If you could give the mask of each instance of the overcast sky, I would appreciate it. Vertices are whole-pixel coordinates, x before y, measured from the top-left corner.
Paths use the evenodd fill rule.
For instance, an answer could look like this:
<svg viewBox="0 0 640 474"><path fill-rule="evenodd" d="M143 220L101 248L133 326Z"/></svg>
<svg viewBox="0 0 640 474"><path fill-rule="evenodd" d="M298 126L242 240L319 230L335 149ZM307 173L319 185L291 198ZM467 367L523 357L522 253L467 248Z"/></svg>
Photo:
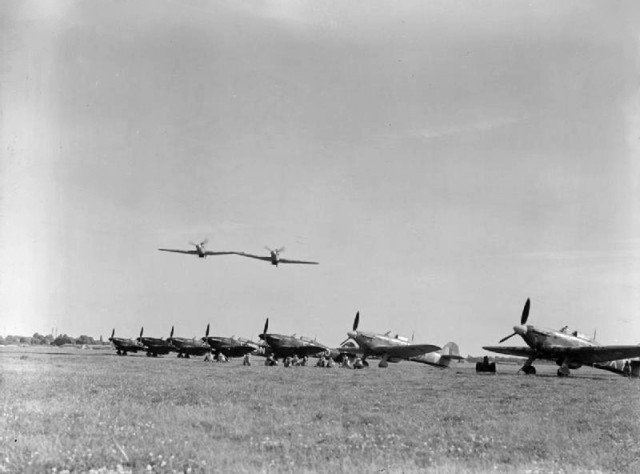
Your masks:
<svg viewBox="0 0 640 474"><path fill-rule="evenodd" d="M272 332L298 333L332 346L343 340L357 310L361 311L360 329L415 335L416 342L441 344L456 340L463 354L475 353L513 331L527 297L533 298L529 323L558 328L566 324L590 334L595 328L602 343L640 343L640 8L636 2L384 1L39 1L4 1L0 7L2 61L0 65L0 334L62 333L135 336L143 324L148 335L167 336L172 324L180 336L200 336L210 321L213 334L257 338L268 315ZM209 249L264 253L263 246L286 247L285 258L319 260L319 266L279 266L237 256L200 258L159 252L158 247L189 248L188 242L209 238Z"/></svg>

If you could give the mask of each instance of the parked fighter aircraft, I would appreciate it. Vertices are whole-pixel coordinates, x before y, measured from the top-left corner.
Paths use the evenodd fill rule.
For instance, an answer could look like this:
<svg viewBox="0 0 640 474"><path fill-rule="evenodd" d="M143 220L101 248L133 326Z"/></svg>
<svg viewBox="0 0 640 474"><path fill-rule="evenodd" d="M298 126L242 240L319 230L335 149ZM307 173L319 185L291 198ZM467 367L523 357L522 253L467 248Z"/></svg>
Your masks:
<svg viewBox="0 0 640 474"><path fill-rule="evenodd" d="M209 336L210 325L208 324L206 329L206 333L202 340L208 344L216 355L220 353L224 354L227 357L242 357L246 354L258 350L259 345L248 340L239 338L229 337Z"/></svg>
<svg viewBox="0 0 640 474"><path fill-rule="evenodd" d="M640 346L621 345L611 346L603 346L597 343L594 338L590 338L575 331L569 332L566 326L559 331L541 328L526 324L530 308L530 300L527 299L521 317L520 325L514 326L514 332L499 341L501 343L515 335L520 335L529 347L484 346L484 349L494 352L528 358L521 370L526 374L535 374L536 370L532 363L535 359L545 359L555 361L560 367L557 372L557 376L568 376L571 369L576 369L584 365L592 365L596 367L603 362L640 356Z"/></svg>
<svg viewBox="0 0 640 474"><path fill-rule="evenodd" d="M243 256L266 261L270 262L272 265L277 266L281 263L286 264L318 264L318 262L309 261L293 260L280 258L280 254L285 250L284 246L278 249L271 249L268 247L264 247L270 252L270 256L261 256L247 253L243 252L237 252L237 255Z"/></svg>
<svg viewBox="0 0 640 474"><path fill-rule="evenodd" d="M356 313L352 330L346 334L358 344L359 348L342 346L340 350L343 354L357 355L362 356L363 361L370 356L376 356L381 358L379 367L387 367L389 361L394 363L410 359L442 349L439 346L427 344L411 344L407 338L397 335L394 337L390 336L390 332L383 334L378 334L367 332L357 330L359 322L359 312Z"/></svg>
<svg viewBox="0 0 640 474"><path fill-rule="evenodd" d="M207 256L222 255L236 254L237 252L228 251L218 252L208 251L205 247L208 241L208 238L199 243L188 242L195 247L195 250L164 249L164 248L157 249L161 251L179 253L192 255L196 255L200 258L206 258Z"/></svg>
<svg viewBox="0 0 640 474"><path fill-rule="evenodd" d="M441 350L428 353L415 357L410 358L411 361L423 363L425 364L443 368L450 367L451 362L454 360L461 360L464 358L460 356L458 345L453 342L446 343Z"/></svg>
<svg viewBox="0 0 640 474"><path fill-rule="evenodd" d="M270 348L275 359L295 355L299 357L310 356L319 354L328 350L329 348L313 339L302 337L283 335L279 334L267 333L269 320L267 317L264 328L263 333L259 335L259 338L267 343Z"/></svg>
<svg viewBox="0 0 640 474"><path fill-rule="evenodd" d="M197 356L201 356L211 351L211 346L205 342L197 340L194 338L181 338L173 337L174 327L172 326L170 336L167 340L174 348L174 350L178 352L177 358L190 358L191 355Z"/></svg>
<svg viewBox="0 0 640 474"><path fill-rule="evenodd" d="M114 337L115 333L115 327L112 331L111 337L108 340L112 342L115 347L117 351L117 355L121 355L126 356L128 352L132 352L137 353L137 351L141 351L145 349L141 344L134 340L127 338L118 338Z"/></svg>
<svg viewBox="0 0 640 474"><path fill-rule="evenodd" d="M174 346L172 346L170 342L161 338L143 337L143 326L140 332L140 336L136 339L146 347L147 356L152 357L150 356L156 357L159 355L165 355L175 350Z"/></svg>

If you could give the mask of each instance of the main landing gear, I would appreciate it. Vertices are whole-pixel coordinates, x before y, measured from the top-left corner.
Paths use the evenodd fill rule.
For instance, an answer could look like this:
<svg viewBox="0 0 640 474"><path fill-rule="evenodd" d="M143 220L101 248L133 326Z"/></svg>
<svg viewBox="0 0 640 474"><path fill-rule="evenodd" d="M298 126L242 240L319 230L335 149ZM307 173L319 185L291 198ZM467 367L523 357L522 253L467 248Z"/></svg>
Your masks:
<svg viewBox="0 0 640 474"><path fill-rule="evenodd" d="M521 370L527 375L536 375L536 370L534 366L532 365L526 365L521 368Z"/></svg>
<svg viewBox="0 0 640 474"><path fill-rule="evenodd" d="M127 352L123 350L118 349L117 351L117 355L126 356L127 354Z"/></svg>
<svg viewBox="0 0 640 474"><path fill-rule="evenodd" d="M570 375L570 371L568 366L564 364L560 366L560 367L557 371L557 376L560 377L566 377Z"/></svg>
<svg viewBox="0 0 640 474"><path fill-rule="evenodd" d="M190 355L187 353L188 354L178 353L177 357L180 358L190 358Z"/></svg>

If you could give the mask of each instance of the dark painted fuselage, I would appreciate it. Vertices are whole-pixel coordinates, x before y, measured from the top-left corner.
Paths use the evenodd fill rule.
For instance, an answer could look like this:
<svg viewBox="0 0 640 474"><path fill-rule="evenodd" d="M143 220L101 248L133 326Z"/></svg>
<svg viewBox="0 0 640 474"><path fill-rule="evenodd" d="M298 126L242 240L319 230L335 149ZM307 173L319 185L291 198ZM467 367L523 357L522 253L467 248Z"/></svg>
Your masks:
<svg viewBox="0 0 640 474"><path fill-rule="evenodd" d="M228 337L222 337L211 336L202 338L203 341L207 343L216 354L221 353L228 357L241 357L248 353L252 353L258 349L258 345L249 341Z"/></svg>

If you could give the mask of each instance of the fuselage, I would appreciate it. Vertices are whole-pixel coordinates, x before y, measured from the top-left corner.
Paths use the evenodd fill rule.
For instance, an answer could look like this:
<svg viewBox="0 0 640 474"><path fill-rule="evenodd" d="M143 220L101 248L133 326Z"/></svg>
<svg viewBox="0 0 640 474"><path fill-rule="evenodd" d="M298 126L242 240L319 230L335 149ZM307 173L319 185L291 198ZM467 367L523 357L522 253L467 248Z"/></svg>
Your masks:
<svg viewBox="0 0 640 474"><path fill-rule="evenodd" d="M559 346L564 347L588 347L601 345L594 340L576 331L570 332L565 328L559 331L551 329L536 327L532 325L518 325L514 327L514 332L521 336L530 347L539 351Z"/></svg>
<svg viewBox="0 0 640 474"><path fill-rule="evenodd" d="M161 338L145 337L139 337L138 340L146 347L147 351L153 354L167 354L175 349L168 341Z"/></svg>
<svg viewBox="0 0 640 474"><path fill-rule="evenodd" d="M364 331L351 331L346 334L351 338L356 341L359 346L363 351L365 357L372 355L375 356L383 355L385 352L385 347L392 346L399 346L410 345L409 339L398 335L394 337L390 336L388 333L383 335ZM398 362L404 359L400 358L389 358L388 362Z"/></svg>
<svg viewBox="0 0 640 474"><path fill-rule="evenodd" d="M315 355L327 350L327 347L313 340L301 337L292 336L277 334L262 334L258 336L267 343L276 357L283 357L296 355L298 356L311 355Z"/></svg>
<svg viewBox="0 0 640 474"><path fill-rule="evenodd" d="M134 340L127 338L120 338L112 337L108 339L113 343L117 350L121 351L130 352L136 352L139 350L144 350L144 348L141 344Z"/></svg>
<svg viewBox="0 0 640 474"><path fill-rule="evenodd" d="M234 337L226 337L206 336L201 339L208 344L214 352L221 352L229 357L240 357L245 354L254 352L258 349L258 345L247 340L232 338Z"/></svg>

